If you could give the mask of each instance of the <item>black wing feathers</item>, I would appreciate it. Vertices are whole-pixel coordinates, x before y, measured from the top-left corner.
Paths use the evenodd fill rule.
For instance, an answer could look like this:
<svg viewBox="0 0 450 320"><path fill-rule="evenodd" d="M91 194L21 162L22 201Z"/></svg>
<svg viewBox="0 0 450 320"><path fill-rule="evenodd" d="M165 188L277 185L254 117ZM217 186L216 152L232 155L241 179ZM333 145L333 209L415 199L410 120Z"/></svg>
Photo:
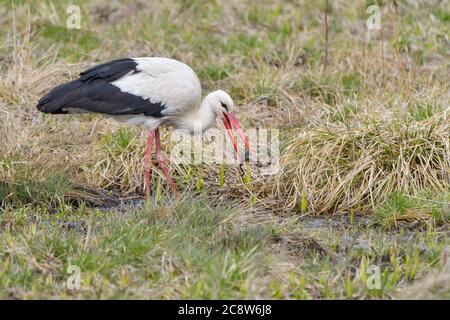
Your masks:
<svg viewBox="0 0 450 320"><path fill-rule="evenodd" d="M80 73L80 80L84 82L88 82L97 79L102 79L111 82L117 80L128 73L132 72L136 72L136 68L137 64L134 60L127 58L123 59L120 59L109 62L95 66L87 70Z"/></svg>
<svg viewBox="0 0 450 320"><path fill-rule="evenodd" d="M126 75L139 72L136 69L137 63L132 59L118 59L110 62L95 66L81 73L79 79L59 86L54 88L38 102L37 108L42 112L55 114L68 113L73 109L82 110L89 112L100 113L112 115L124 115L143 114L149 116L158 117L162 116L161 111L166 108L161 102L153 103L149 100L133 94L123 92L117 87L110 83Z"/></svg>
<svg viewBox="0 0 450 320"><path fill-rule="evenodd" d="M70 101L70 95L74 95L72 94L78 91L83 84L80 80L75 80L68 83L60 85L52 89L49 93L39 100L37 107L42 112L55 114L68 113L62 110L65 104L65 100Z"/></svg>

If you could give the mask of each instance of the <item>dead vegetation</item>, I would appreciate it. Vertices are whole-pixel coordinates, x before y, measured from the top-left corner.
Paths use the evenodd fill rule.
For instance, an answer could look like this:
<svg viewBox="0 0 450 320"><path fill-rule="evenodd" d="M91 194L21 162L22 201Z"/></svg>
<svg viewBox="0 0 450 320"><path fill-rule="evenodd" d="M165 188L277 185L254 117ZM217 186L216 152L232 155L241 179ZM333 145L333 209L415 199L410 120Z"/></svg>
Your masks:
<svg viewBox="0 0 450 320"><path fill-rule="evenodd" d="M271 1L256 2L228 1L134 2L131 6L103 1L82 1L82 29L67 31L64 24L66 2L34 2L0 6L3 28L0 59L0 227L11 233L0 239L7 249L1 259L7 273L1 280L13 287L7 294L17 297L40 295L29 288L36 279L36 288L45 287L42 296L56 296L64 291L58 274L74 258L88 270L90 281L104 288L108 298L129 285L127 294L143 297L188 297L351 298L390 298L399 285L406 286L442 263L439 252L446 248L450 205L450 120L448 74L448 10L425 1L382 5L382 30L366 31L366 2L360 0L351 5L344 1L329 2L327 67L324 63L323 3ZM263 175L257 166L250 166L252 177L245 176L237 166L174 164L172 168L185 200L167 200L164 181L157 169L152 173L153 208L142 207L143 217L129 209L118 209L117 204L142 197L145 132L94 115L53 117L41 114L35 108L36 101L53 86L76 77L79 72L94 63L124 56L165 56L180 59L197 70L206 91L221 88L232 94L245 127L279 128L280 132L281 161L278 175ZM124 219L126 227L105 221L93 234L93 244L68 233L73 247L60 240L60 226L48 229L39 222L41 215L50 221L80 219L88 225L111 213ZM129 268L106 254L108 249L120 250L116 242L108 242L111 234L125 235L139 233L125 245L137 258L129 263L142 272L134 279ZM423 249L400 244L397 252L392 239L363 240L359 239L408 226L417 234ZM349 224L340 229L337 239L334 226L307 231L301 219L313 215L349 217ZM367 291L357 271L370 263L383 266L383 290ZM202 272L204 265L192 255L189 239L198 239L197 233L204 231L209 245L197 244L203 258L210 257L210 247L219 253L208 261L209 271ZM97 273L103 264L90 263L90 251L112 265L102 276L114 278L112 286L105 286ZM12 239L26 233L26 241L41 243L25 253L26 244L15 247ZM364 215L372 220L368 228L352 222ZM40 275L30 280L23 266L32 261L31 270ZM11 284L19 269L26 285ZM68 258L53 259L54 250L64 251ZM222 280L230 281L221 297L218 289ZM85 295L98 298L90 286ZM150 277L156 282L138 286ZM45 281L57 283L58 288L45 285ZM249 272L238 277L239 267ZM155 247L155 257L146 255ZM163 145L169 153L172 146L168 143ZM141 259L151 266L142 268ZM175 227L174 240L168 236ZM218 211L222 220L213 220ZM195 206L182 209L191 201ZM73 252L84 247L79 256ZM268 245L263 251L258 243ZM185 212L192 221L181 216Z"/></svg>
<svg viewBox="0 0 450 320"><path fill-rule="evenodd" d="M377 119L363 123L357 121L343 124L332 124L311 130L295 138L285 151L282 163L284 169L276 185L276 194L287 199L289 208L299 208L302 194L306 194L311 211L319 213L344 212L353 208L366 211L372 211L390 195L396 192L414 195L426 190L436 194L441 194L447 191L450 183L450 119L446 113L442 112L422 121L386 120L381 122Z"/></svg>

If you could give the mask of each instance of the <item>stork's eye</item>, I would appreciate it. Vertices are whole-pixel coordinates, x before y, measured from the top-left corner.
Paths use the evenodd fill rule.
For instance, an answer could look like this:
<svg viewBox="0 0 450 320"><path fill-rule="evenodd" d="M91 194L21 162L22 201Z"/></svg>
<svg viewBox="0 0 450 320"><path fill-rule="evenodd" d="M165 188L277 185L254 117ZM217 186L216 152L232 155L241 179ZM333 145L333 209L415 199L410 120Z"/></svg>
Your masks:
<svg viewBox="0 0 450 320"><path fill-rule="evenodd" d="M227 113L228 112L228 108L226 104L222 102L221 101L221 105L225 110L226 108Z"/></svg>

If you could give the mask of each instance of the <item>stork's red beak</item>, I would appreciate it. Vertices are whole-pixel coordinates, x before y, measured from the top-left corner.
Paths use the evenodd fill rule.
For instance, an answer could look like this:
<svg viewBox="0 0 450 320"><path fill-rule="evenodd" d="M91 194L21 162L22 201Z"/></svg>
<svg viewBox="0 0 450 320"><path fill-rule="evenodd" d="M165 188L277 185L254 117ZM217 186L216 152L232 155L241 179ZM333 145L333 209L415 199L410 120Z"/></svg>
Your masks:
<svg viewBox="0 0 450 320"><path fill-rule="evenodd" d="M250 152L251 150L249 141L233 112L229 113L224 113L224 120L223 118L224 125L228 133L233 144L234 149L237 154L239 155L238 147L237 145L237 141L232 131L233 127L236 130L244 143L246 147L249 151Z"/></svg>

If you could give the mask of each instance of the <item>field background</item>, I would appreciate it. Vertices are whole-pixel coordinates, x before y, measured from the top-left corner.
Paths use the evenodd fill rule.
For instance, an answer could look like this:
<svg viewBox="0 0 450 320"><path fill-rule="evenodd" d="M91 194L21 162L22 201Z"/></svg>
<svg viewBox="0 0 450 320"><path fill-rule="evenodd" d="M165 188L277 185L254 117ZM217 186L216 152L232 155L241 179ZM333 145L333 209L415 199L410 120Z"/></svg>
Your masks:
<svg viewBox="0 0 450 320"><path fill-rule="evenodd" d="M381 30L367 31L367 7L375 2L371 1L306 1L1 1L0 11L0 297L8 299L59 298L197 298L342 299L450 298L450 270L448 240L450 209L449 11L445 1L377 1L381 11ZM126 56L160 56L177 58L197 70L205 92L221 88L232 95L244 128L258 127L279 129L281 141L280 172L274 175L264 174L264 168L250 165L243 176L236 166L178 165L171 168L181 191L179 196L170 195L158 170L153 170L153 198L144 202L142 162L146 132L95 116L50 116L41 114L34 108L39 98L54 86L77 77L78 73L94 64ZM71 3L81 7L81 30L66 30L67 8ZM72 291L67 286L70 265L81 270L81 287ZM373 269L380 271L380 288L369 289Z"/></svg>

